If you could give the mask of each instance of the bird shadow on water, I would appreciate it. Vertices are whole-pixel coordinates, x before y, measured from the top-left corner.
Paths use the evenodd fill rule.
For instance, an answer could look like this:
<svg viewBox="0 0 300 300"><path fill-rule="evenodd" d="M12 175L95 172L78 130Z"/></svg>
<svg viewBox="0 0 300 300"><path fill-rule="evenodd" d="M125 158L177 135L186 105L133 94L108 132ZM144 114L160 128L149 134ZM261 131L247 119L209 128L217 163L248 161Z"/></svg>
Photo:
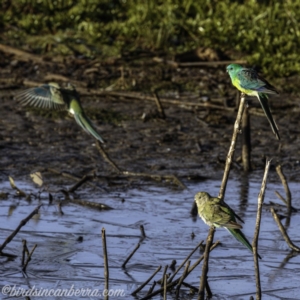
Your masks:
<svg viewBox="0 0 300 300"><path fill-rule="evenodd" d="M88 289L102 292L104 288L104 267L101 234L101 230L105 227L109 273L109 288L111 292L121 290L123 294L111 294L110 299L124 298L129 299L141 299L145 297L154 280L159 281L163 276L162 271L166 265L170 265L173 259L177 261L175 268L185 259L200 241L206 238L208 228L199 217L193 218L190 213L195 193L201 189L216 194L219 188L219 181L207 180L196 183L187 183L188 189L181 191L173 191L163 187L150 186L109 193L103 193L86 186L76 192L76 198L97 203L101 202L114 209L104 210L76 203L68 202L59 209L57 204L65 201L63 196L54 195L54 200L50 203L47 193L41 193L40 200L33 198L29 201L16 197L8 182L1 183L0 190L7 196L1 200L0 213L1 222L0 239L1 243L38 204L44 204L6 247L5 252L15 254L16 258L0 257L0 289L7 285L19 287L27 290L33 287L47 289ZM260 275L263 295L269 299L287 298L298 299L298 278L300 271L300 255L291 254L280 233L266 204L263 209L261 229L259 238L258 251L262 257L260 261ZM223 229L216 229L215 240L222 242L210 254L208 278L214 299L246 299L255 294L255 274L252 254ZM260 177L253 172L250 176L229 179L225 200L244 221L243 232L251 242L255 225L257 203L257 197L260 187ZM37 244L26 272L22 272L21 264L22 252L22 240L26 240L29 249ZM288 232L291 238L297 243L300 239L298 228L300 217L295 213L291 218ZM189 285L198 288L201 274L201 266L197 266L184 281ZM31 183L16 181L16 185L27 193L36 194L36 188ZM279 187L274 183L269 183L265 197L265 202L274 201L274 191ZM163 267L146 286L134 296L130 294L150 277L159 266ZM180 291L180 298L197 299L197 294L189 294L191 289L183 285ZM293 192L293 198L298 200L297 183L291 182L289 187ZM123 263L139 242L140 246L126 265L122 267ZM190 258L192 265L203 253L198 249ZM170 292L167 298L176 299L175 292ZM145 237L141 233L141 224L145 230ZM150 299L161 299L160 294ZM166 272L173 274L173 270L169 268ZM295 200L294 206L300 206Z"/></svg>

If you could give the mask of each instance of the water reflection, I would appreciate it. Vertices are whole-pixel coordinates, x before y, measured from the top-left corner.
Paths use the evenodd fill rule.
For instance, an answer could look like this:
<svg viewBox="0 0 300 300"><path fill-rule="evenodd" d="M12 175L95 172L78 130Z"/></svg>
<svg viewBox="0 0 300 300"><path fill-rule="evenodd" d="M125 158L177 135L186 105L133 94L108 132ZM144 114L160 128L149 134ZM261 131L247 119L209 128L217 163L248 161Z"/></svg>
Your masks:
<svg viewBox="0 0 300 300"><path fill-rule="evenodd" d="M99 288L104 281L101 230L105 226L110 274L110 288L126 288L126 299L136 299L129 293L151 276L158 266L162 264L162 270L175 259L179 265L197 244L207 236L208 226L197 216L192 218L190 213L195 193L201 190L207 191L213 195L218 195L220 181L206 181L189 185L186 191L172 191L163 188L150 186L148 190L135 189L123 192L104 194L90 188L78 190L76 197L91 202L102 203L115 208L111 210L99 210L72 203L66 203L63 208L64 214L58 215L56 204L64 199L63 195L54 194L53 205L49 205L48 196L42 194L41 201L43 205L39 214L27 223L4 250L18 256L14 261L10 260L5 257L0 257L0 270L1 286L5 284L14 284L25 287L34 285L53 288L58 286L67 288L73 284L77 287ZM209 274L210 286L216 299L247 299L255 293L255 282L252 255L223 229L216 229L215 240L220 240L221 244L211 254ZM262 288L267 298L282 297L280 289L285 289L284 297L291 299L298 284L300 257L290 253L269 211L263 209L262 224L259 240L259 252L263 258L260 262ZM229 180L226 195L226 201L244 220L243 232L251 240L254 230L257 205L257 197L262 181L253 175L245 175L238 178ZM33 198L31 204L14 196L14 192L6 184L0 187L2 191L8 193L7 200L1 200L0 213L1 225L0 244L38 204L38 200ZM26 239L29 246L38 245L28 266L28 279L24 278L20 271L20 263L22 239ZM292 213L288 232L292 240L296 242L300 240L299 224L300 220L298 215ZM187 277L186 283L198 287L201 266ZM274 191L278 186L269 182L264 202L274 201ZM142 244L126 266L126 271L120 267L138 242ZM300 198L297 183L289 183L294 199ZM138 296L145 295L154 281L162 277L161 270ZM30 184L22 183L22 189L27 193L36 193L35 189ZM197 251L191 256L191 265L199 258L201 252ZM140 228L142 224L145 229L146 238L142 237ZM188 287L182 287L184 293L188 293ZM299 208L299 203L295 201L294 206ZM196 294L189 299L198 299ZM78 242L79 237L83 238Z"/></svg>

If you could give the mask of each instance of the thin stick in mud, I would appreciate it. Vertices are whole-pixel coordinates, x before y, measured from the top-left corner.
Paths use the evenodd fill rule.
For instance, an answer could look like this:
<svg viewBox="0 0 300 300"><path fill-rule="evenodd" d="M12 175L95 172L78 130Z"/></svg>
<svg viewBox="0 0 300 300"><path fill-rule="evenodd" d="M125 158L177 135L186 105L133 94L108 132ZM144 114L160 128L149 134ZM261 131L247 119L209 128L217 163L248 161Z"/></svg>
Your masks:
<svg viewBox="0 0 300 300"><path fill-rule="evenodd" d="M121 174L125 176L140 177L148 177L153 179L158 178L164 178L164 179L173 181L174 183L183 189L187 188L186 187L175 175L159 175L144 173L140 173L128 171L122 171L117 165L117 164L112 161L101 145L99 141L96 141L96 146L98 150L106 162L108 162L114 169L118 174Z"/></svg>
<svg viewBox="0 0 300 300"><path fill-rule="evenodd" d="M154 94L155 102L157 106L157 108L161 118L165 119L166 117L164 110L159 97L158 94L158 93L155 89Z"/></svg>

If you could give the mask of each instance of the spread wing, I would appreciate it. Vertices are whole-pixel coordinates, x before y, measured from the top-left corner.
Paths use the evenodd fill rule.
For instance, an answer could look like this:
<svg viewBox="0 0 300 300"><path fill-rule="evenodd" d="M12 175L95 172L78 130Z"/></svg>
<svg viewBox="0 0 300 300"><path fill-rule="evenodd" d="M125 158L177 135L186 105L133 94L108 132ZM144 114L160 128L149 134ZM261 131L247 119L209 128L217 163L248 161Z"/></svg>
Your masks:
<svg viewBox="0 0 300 300"><path fill-rule="evenodd" d="M23 105L28 105L40 108L53 109L58 110L62 110L66 108L66 104L64 101L63 96L58 85L54 83L50 84L45 84L41 86L33 88L28 89L21 92L16 95L16 100L20 102Z"/></svg>

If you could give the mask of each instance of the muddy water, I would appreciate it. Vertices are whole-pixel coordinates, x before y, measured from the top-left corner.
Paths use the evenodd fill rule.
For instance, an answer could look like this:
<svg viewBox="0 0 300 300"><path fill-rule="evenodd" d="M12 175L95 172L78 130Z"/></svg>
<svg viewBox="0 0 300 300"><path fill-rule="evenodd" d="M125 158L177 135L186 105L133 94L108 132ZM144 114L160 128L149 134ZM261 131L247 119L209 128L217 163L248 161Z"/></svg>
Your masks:
<svg viewBox="0 0 300 300"><path fill-rule="evenodd" d="M135 188L124 192L105 193L85 186L77 192L74 198L107 204L115 209L102 211L70 203L62 206L63 214L59 212L57 201L64 198L61 194L54 194L54 202L49 206L47 193L42 193L40 202L32 197L31 203L24 199L16 197L7 182L2 182L1 191L9 193L7 199L1 200L0 211L1 226L0 239L1 243L39 203L43 203L40 213L32 218L3 251L17 255L15 259L0 258L0 287L8 285L27 290L32 287L47 289L86 289L97 290L101 293L104 288L104 274L101 229L106 229L109 270L109 288L113 291L122 290L121 296L113 295L109 299L137 299L145 296L153 280L136 297L131 296L131 292L147 279L160 266L169 265L174 258L178 266L197 244L207 236L208 228L199 218L193 218L190 213L194 194L202 189L217 196L220 181L209 180L194 184L188 184L188 190L176 191L166 187L158 187L154 184L142 189ZM299 299L300 256L287 258L290 253L267 206L264 206L259 243L261 281L264 299ZM255 280L252 254L223 229L216 229L215 240L221 240L221 245L214 250L211 255L209 274L209 282L215 299L248 299L251 295L255 296ZM243 231L250 240L253 235L256 215L257 199L261 183L261 171L248 177L230 179L226 195L226 201L245 221ZM38 244L27 269L27 276L21 273L22 239L26 239L29 249ZM289 235L296 244L300 245L300 234L298 228L300 221L299 214L293 214L288 229ZM279 183L268 183L265 199L265 203L272 201L280 203L273 194L277 190L284 194ZM189 275L185 281L198 288L202 264ZM15 178L17 186L27 192L37 193L37 189L29 180L20 181ZM299 207L300 194L297 183L290 182L290 187L294 198L293 207ZM124 269L120 267L139 241L141 245ZM188 296L188 288L182 287L180 299L197 299L197 296ZM193 264L201 254L199 250L190 258ZM140 225L145 226L146 238L141 238ZM158 281L162 275L161 270L153 279ZM168 299L175 299L175 294L168 294ZM152 299L162 299L160 294ZM73 299L85 298L81 295ZM102 295L94 299L103 299Z"/></svg>

